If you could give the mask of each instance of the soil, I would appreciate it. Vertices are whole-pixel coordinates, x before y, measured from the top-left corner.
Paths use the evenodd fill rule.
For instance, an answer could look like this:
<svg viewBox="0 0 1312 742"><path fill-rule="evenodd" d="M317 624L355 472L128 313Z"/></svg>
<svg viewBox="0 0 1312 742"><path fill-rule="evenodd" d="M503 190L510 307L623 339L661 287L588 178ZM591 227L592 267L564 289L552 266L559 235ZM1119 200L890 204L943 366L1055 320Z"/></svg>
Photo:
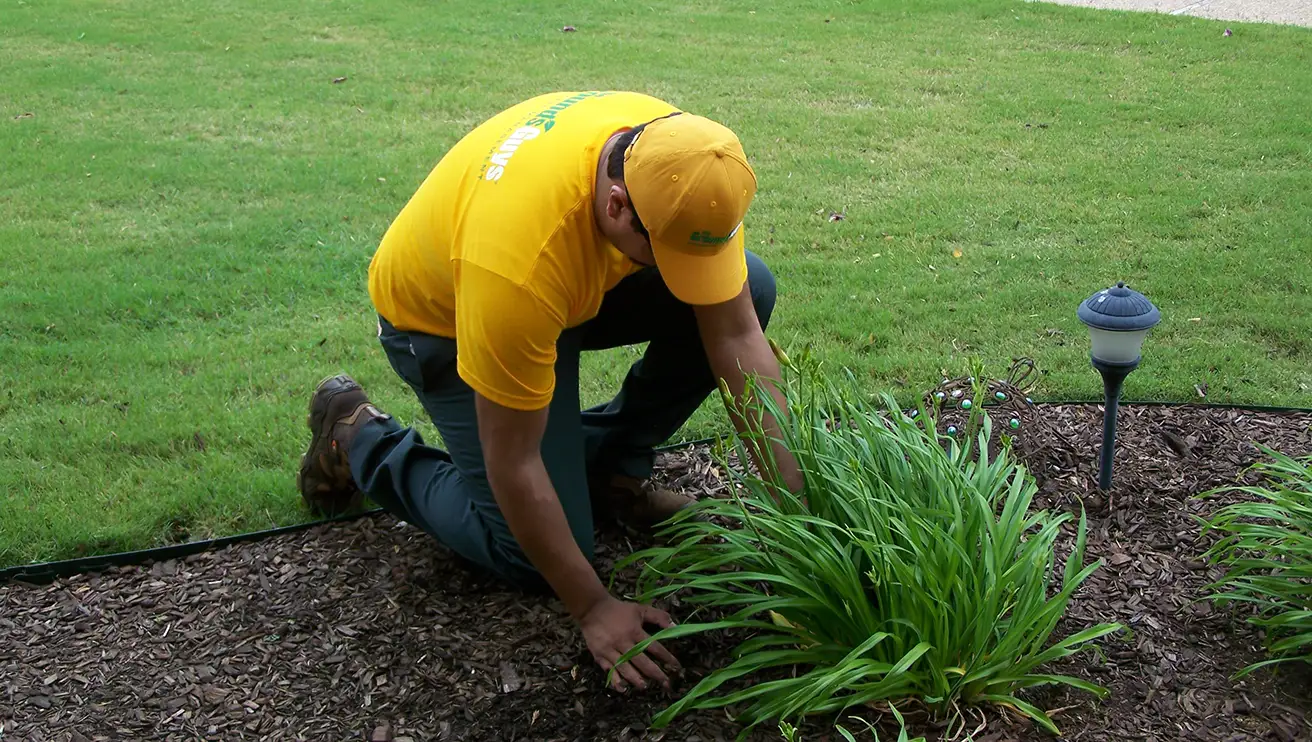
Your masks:
<svg viewBox="0 0 1312 742"><path fill-rule="evenodd" d="M622 695L608 689L560 604L549 596L518 593L471 569L416 529L381 514L170 561L69 577L48 585L0 584L0 740L683 740L690 742L733 739L739 729L724 712L689 714L662 731L647 728L651 717L676 697L653 692ZM1111 619L1132 627L1132 635L1101 640L1102 656L1083 654L1052 669L1108 686L1108 699L1062 690L1038 691L1028 698L1052 713L1067 740L1298 740L1312 738L1309 674L1296 667L1231 680L1234 673L1262 656L1260 638L1241 611L1196 601L1220 573L1197 558L1206 547L1195 519L1220 505L1193 495L1238 480L1259 456L1254 440L1297 456L1312 452L1312 414L1175 407L1122 407L1114 489L1106 498L1095 488L1102 411L1097 406L1030 405L1016 435L1042 490L1038 508L1088 510L1088 558L1106 561L1078 594L1057 632L1062 635ZM685 449L663 456L659 478L704 497L723 493L724 483L703 449ZM739 636L690 637L670 645L687 668L674 693L726 661ZM1031 724L994 707L969 713L977 742L1052 739ZM597 569L607 579L616 560L648 543L645 536L607 523L599 535ZM960 730L943 730L913 715L911 733L964 738ZM836 739L820 721L802 739ZM777 731L761 729L750 739L781 740ZM616 578L622 590L631 574Z"/></svg>

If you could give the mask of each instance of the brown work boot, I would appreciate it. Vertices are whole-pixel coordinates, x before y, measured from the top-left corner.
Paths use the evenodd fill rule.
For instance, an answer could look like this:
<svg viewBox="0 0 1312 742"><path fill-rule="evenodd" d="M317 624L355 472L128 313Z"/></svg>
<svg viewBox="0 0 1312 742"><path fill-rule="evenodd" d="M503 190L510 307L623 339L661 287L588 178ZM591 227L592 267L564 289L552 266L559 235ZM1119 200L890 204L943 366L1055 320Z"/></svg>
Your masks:
<svg viewBox="0 0 1312 742"><path fill-rule="evenodd" d="M680 494L647 480L643 480L626 476L616 475L607 482L594 487L594 503L623 520L635 526L652 527L671 517L681 510L695 504L695 498Z"/></svg>
<svg viewBox="0 0 1312 742"><path fill-rule="evenodd" d="M309 446L302 458L297 480L303 499L313 512L331 517L358 508L362 500L362 494L351 473L348 456L351 443L362 426L371 420L390 418L372 405L359 384L346 374L326 378L318 385L310 401L307 422L312 434Z"/></svg>

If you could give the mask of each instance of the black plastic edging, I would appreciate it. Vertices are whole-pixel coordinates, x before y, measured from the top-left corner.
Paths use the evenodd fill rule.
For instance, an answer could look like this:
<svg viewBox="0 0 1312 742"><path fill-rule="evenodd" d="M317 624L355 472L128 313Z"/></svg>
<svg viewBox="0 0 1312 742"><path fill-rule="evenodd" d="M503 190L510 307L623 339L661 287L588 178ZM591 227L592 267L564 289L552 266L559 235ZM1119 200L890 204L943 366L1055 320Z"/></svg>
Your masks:
<svg viewBox="0 0 1312 742"><path fill-rule="evenodd" d="M256 541L275 536L293 533L330 523L354 520L382 512L382 507L370 510L293 525L217 538L189 542L135 551L121 552L45 563L18 565L0 570L0 583L11 580L41 584L80 573L97 571L112 567L136 565L179 558L214 549L220 549L233 544Z"/></svg>
<svg viewBox="0 0 1312 742"><path fill-rule="evenodd" d="M37 584L44 584L73 575L115 567L140 565L152 562L171 560L211 550L221 549L234 544L256 541L306 530L326 524L356 520L383 512L383 507L287 526L210 539L201 540L146 549L41 563L19 565L0 569L0 583L15 581ZM656 448L657 452L665 452L714 442L716 438L703 438Z"/></svg>
<svg viewBox="0 0 1312 742"><path fill-rule="evenodd" d="M136 565L179 558L240 543L250 542L310 529L324 524L354 520L383 512L382 507L370 510L299 524L217 538L134 551L51 562L21 565L0 569L0 583L12 580L40 584L77 574L105 569L110 567ZM1151 400L1121 404L1122 408L1137 407L1186 407L1291 413L1312 413L1312 408L1248 405L1235 403L1177 402ZM703 438L660 447L657 452L665 452L714 442L718 438ZM1104 399L1091 400L1038 400L1036 404L1055 405L1101 405Z"/></svg>
<svg viewBox="0 0 1312 742"><path fill-rule="evenodd" d="M1264 412L1303 413L1312 413L1312 408L1274 406L1234 403L1180 402L1173 401L1145 400L1146 401L1124 402L1120 404L1121 409L1135 407L1185 407L1215 409L1231 409ZM1039 399L1035 400L1035 404L1052 405L1099 405L1104 404L1105 400L1101 398L1086 400L1068 400L1054 401Z"/></svg>

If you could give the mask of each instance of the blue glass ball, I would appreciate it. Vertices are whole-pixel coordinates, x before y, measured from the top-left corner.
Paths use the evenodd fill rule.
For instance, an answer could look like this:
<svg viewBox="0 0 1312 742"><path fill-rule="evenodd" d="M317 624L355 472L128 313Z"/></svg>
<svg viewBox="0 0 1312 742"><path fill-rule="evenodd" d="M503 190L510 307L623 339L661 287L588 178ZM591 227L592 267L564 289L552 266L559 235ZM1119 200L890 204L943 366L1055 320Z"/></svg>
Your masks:
<svg viewBox="0 0 1312 742"><path fill-rule="evenodd" d="M955 426L949 426L947 429L947 433L950 435L954 435L956 434L957 430Z"/></svg>

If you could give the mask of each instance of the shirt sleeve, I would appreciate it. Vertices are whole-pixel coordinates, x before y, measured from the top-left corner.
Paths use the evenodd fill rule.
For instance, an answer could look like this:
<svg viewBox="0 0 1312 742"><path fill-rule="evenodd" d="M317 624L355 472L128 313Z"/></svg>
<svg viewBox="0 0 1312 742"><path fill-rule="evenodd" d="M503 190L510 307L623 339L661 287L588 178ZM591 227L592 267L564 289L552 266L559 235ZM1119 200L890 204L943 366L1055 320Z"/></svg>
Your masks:
<svg viewBox="0 0 1312 742"><path fill-rule="evenodd" d="M496 273L459 260L455 266L457 354L457 370L461 378L476 391L495 403L517 410L538 410L548 405L553 395L555 380L556 343L565 326L563 320L528 289Z"/></svg>

